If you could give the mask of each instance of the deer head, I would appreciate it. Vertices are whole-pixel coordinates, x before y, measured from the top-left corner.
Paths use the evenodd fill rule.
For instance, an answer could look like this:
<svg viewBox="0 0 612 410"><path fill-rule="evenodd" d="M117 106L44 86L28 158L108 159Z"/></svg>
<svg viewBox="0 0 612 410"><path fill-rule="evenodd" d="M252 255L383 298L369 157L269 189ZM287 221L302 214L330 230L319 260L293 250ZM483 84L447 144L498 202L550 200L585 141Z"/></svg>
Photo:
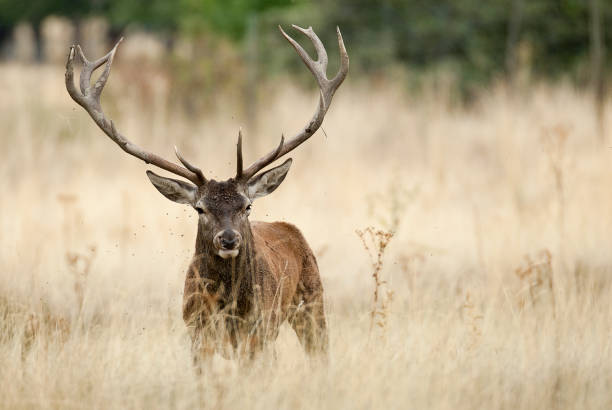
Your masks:
<svg viewBox="0 0 612 410"><path fill-rule="evenodd" d="M130 141L117 130L112 120L107 119L101 107L100 96L109 76L113 60L121 39L106 56L94 61L87 60L79 45L71 47L66 66L66 87L71 97L88 112L91 117L107 136L129 154L190 181L186 181L169 178L147 171L148 177L159 192L172 201L192 206L199 213L199 240L206 243L211 252L225 259L237 257L244 244L251 239L248 218L253 201L257 198L270 194L283 182L292 163L291 158L275 168L260 172L266 167L291 151L308 139L318 130L331 103L334 94L348 73L349 61L340 31L336 29L341 59L340 69L333 79L328 79L326 73L328 58L323 44L311 28L293 27L308 37L314 45L318 60L313 60L299 44L279 27L282 34L295 49L316 80L320 90L319 104L313 116L303 129L286 142L282 136L279 146L243 170L242 147L242 133L239 132L237 148L237 171L235 177L221 182L206 179L202 171L185 160L175 147L177 157L183 166L172 163L155 154L145 151ZM76 54L83 64L80 76L80 92L74 85L73 63ZM91 87L91 74L103 64L104 69L97 81Z"/></svg>
<svg viewBox="0 0 612 410"><path fill-rule="evenodd" d="M250 236L248 219L253 201L274 191L284 179L291 165L292 160L288 159L281 165L261 173L251 179L232 178L226 181L219 182L212 180L198 185L178 180L160 176L151 171L147 171L148 177L160 193L170 200L180 203L191 205L199 214L199 240L212 245L207 248L222 258L236 257L244 243L244 239Z"/></svg>

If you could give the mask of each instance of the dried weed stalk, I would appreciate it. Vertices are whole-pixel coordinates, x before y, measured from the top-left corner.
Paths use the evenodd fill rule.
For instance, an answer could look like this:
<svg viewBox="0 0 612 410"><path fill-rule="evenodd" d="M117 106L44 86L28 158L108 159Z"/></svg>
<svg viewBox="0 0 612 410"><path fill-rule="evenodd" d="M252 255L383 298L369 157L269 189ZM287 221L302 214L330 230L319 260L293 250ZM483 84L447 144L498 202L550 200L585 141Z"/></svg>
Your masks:
<svg viewBox="0 0 612 410"><path fill-rule="evenodd" d="M558 125L557 126L543 130L542 142L549 158L549 165L555 181L555 195L558 206L557 219L557 224L559 235L559 255L563 256L566 233L565 225L565 186L564 169L566 165L566 145L570 130L570 126Z"/></svg>
<svg viewBox="0 0 612 410"><path fill-rule="evenodd" d="M364 247L370 256L372 271L372 276L374 280L374 285L373 299L370 324L370 335L375 324L383 329L386 328L388 314L390 305L393 299L393 291L384 288L388 283L383 279L381 275L384 264L384 254L394 234L392 231L384 231L371 226L361 230L355 230L361 240ZM384 297L380 296L384 289Z"/></svg>
<svg viewBox="0 0 612 410"><path fill-rule="evenodd" d="M415 290L417 278L421 275L426 258L425 257L425 249L418 249L418 250L403 253L398 256L398 262L400 270L403 274L403 278L406 282L411 295Z"/></svg>
<svg viewBox="0 0 612 410"><path fill-rule="evenodd" d="M85 284L90 272L92 264L97 254L97 249L95 245L89 245L87 253L80 253L69 250L74 227L78 214L74 206L77 200L75 195L58 195L58 200L62 206L64 213L63 232L66 249L65 254L66 263L74 278L73 288L76 300L77 320L80 316L83 308L85 288ZM27 355L35 341L39 338L46 348L50 339L65 342L74 326L74 318L62 316L54 313L47 300L41 299L38 311L27 313L22 338L22 360Z"/></svg>
<svg viewBox="0 0 612 410"><path fill-rule="evenodd" d="M462 312L464 316L465 320L469 327L470 333L470 340L467 346L467 349L470 350L474 349L479 344L482 334L481 324L483 319L483 315L482 314L475 304L469 291L468 293L467 291L464 302L462 306Z"/></svg>
<svg viewBox="0 0 612 410"><path fill-rule="evenodd" d="M74 277L74 291L77 302L77 307L80 314L82 310L84 299L84 294L85 284L91 269L92 264L96 256L97 250L96 245L89 245L87 253L82 253L67 251L66 252L65 256L67 264Z"/></svg>
<svg viewBox="0 0 612 410"><path fill-rule="evenodd" d="M538 305L544 294L549 293L551 304L553 308L553 315L556 311L556 304L554 292L554 283L552 263L552 254L548 249L544 249L537 254L535 259L526 254L524 257L524 263L515 270L515 274L526 286L528 291L530 303L534 307ZM524 308L525 304L525 298L520 298L519 303L520 308Z"/></svg>

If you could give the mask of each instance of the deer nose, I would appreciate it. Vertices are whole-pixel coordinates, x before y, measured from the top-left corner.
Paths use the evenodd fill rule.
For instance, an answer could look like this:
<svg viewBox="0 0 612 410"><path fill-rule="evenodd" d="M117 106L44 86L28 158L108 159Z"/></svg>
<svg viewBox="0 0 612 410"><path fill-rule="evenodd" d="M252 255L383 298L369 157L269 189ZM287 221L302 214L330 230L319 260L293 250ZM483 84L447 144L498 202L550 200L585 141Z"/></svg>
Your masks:
<svg viewBox="0 0 612 410"><path fill-rule="evenodd" d="M215 237L214 241L218 248L226 250L232 250L237 249L240 245L241 239L241 235L237 231L228 229L218 233Z"/></svg>
<svg viewBox="0 0 612 410"><path fill-rule="evenodd" d="M222 237L220 240L220 242L223 248L226 249L233 249L238 241L236 237L235 237L228 239Z"/></svg>

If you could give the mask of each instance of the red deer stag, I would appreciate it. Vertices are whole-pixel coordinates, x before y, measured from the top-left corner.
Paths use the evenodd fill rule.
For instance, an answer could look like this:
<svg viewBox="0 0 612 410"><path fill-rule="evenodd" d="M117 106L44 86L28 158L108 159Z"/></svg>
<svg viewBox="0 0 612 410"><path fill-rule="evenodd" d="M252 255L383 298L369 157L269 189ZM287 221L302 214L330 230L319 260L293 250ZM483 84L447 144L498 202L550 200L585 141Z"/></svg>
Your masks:
<svg viewBox="0 0 612 410"><path fill-rule="evenodd" d="M292 138L286 141L282 137L279 145L244 170L242 154L242 136L239 132L237 147L237 171L235 177L221 182L206 179L202 171L185 160L175 148L178 159L184 167L177 165L139 147L122 135L102 110L100 96L109 76L112 63L121 39L108 54L95 61L87 60L79 45L71 47L67 61L65 79L68 92L74 101L84 108L104 133L130 155L184 178L191 182L163 177L147 170L150 181L162 195L175 202L192 206L199 215L194 257L187 273L184 291L183 316L191 334L195 358L212 354L217 350L222 354L232 350L252 355L261 350L266 342L276 338L280 324L286 320L290 322L305 350L310 354L321 354L327 351L328 340L323 300L323 289L315 256L299 230L288 223L248 222L253 200L273 192L285 178L293 160L288 159L280 165L265 171L260 171L303 143L319 129L336 91L348 74L349 60L339 28L337 33L341 62L339 71L331 81L326 74L328 58L325 48L313 30L292 26L311 40L317 53L317 61L313 60L299 44L279 27L282 34L295 49L316 80L320 89L319 103L312 119ZM73 64L76 55L83 64L80 76L80 93L74 86ZM98 80L91 86L91 73L104 64L104 68Z"/></svg>

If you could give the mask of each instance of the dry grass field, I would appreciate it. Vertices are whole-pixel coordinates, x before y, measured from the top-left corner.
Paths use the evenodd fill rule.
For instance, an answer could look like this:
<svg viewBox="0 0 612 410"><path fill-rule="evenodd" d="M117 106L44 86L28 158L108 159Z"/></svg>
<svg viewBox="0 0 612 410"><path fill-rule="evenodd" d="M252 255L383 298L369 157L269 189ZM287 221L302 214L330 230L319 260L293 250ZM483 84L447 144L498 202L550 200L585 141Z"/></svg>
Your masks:
<svg viewBox="0 0 612 410"><path fill-rule="evenodd" d="M611 408L612 404L612 149L597 136L590 95L569 85L534 86L510 95L502 85L485 91L469 109L452 105L444 88L432 88L419 96L403 94L394 82L362 83L350 78L340 90L320 132L294 154L294 164L284 184L272 195L256 201L251 219L291 221L301 229L317 255L324 283L331 340L329 364L309 363L290 327L284 326L275 348L246 367L217 356L199 377L192 367L188 337L181 316L182 286L195 241L195 211L162 198L145 176L146 165L120 152L65 93L62 67L2 65L0 77L0 408L138 408L367 409L372 408L465 409ZM302 126L314 110L317 95L280 82L260 105L257 127L248 127L234 96L213 95L207 112L195 121L166 104L171 88L163 75L147 77L140 85L119 68L108 83L105 106L121 131L139 144L170 158L175 144L209 176L224 179L234 174L237 127L244 126L247 162ZM394 233L392 237L362 232L375 260L371 260L356 232L371 226ZM374 306L374 272L378 278L378 303ZM386 246L379 260L376 255L382 240Z"/></svg>

